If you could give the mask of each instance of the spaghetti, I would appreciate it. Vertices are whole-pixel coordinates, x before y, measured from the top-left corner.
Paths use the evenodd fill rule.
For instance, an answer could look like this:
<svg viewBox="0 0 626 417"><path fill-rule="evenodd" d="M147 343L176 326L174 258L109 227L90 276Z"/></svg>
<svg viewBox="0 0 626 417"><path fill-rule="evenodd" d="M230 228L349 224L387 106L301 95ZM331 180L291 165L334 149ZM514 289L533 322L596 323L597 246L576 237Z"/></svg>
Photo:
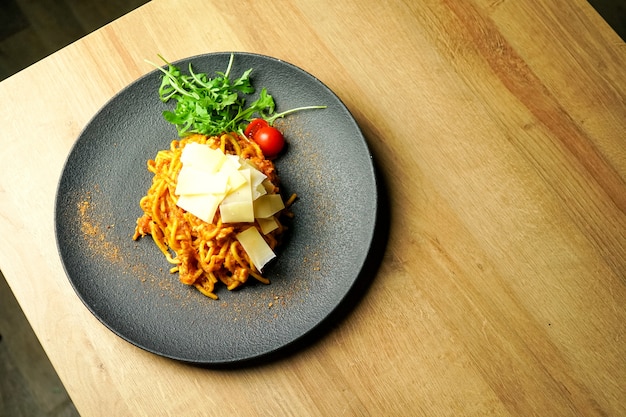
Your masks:
<svg viewBox="0 0 626 417"><path fill-rule="evenodd" d="M219 149L226 154L237 155L251 163L264 174L275 188L269 192L279 194L279 181L273 162L265 158L262 152L256 143L236 133L228 133L218 136L208 136L196 134L172 141L169 149L159 151L154 160L149 160L147 164L148 170L154 174L152 183L147 193L140 201L140 206L144 213L138 220L133 237L134 241L149 234L169 262L174 265L170 270L171 274L178 272L180 281L185 284L192 285L203 294L216 300L215 287L221 281L228 290L236 289L245 283L250 276L265 284L269 284L269 280L262 276L260 270L254 265L236 237L238 233L250 227L252 223L223 223L218 209L211 223L206 222L177 206L178 197L175 193L178 175L182 167L180 157L185 146L192 142L207 144L214 149ZM273 251L277 247L286 228L277 215L278 228L262 236ZM287 209L293 201L294 196L285 203L285 209L279 215L290 215ZM261 231L260 226L256 220L252 225Z"/></svg>

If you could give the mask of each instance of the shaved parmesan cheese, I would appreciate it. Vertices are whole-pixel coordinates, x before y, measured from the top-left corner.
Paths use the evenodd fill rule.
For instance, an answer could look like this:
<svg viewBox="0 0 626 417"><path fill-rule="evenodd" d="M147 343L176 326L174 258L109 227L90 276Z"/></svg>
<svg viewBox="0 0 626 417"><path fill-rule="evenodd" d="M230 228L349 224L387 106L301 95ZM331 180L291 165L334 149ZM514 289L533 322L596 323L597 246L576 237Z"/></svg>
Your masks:
<svg viewBox="0 0 626 417"><path fill-rule="evenodd" d="M175 194L179 195L190 194L225 194L229 183L229 177L221 172L211 173L192 166L190 167L184 166L179 173Z"/></svg>
<svg viewBox="0 0 626 417"><path fill-rule="evenodd" d="M239 187L233 190L231 189L228 194L224 199L224 203L237 202L248 202L252 205L252 191L250 185L250 170L245 169L237 172L244 178L244 183Z"/></svg>
<svg viewBox="0 0 626 417"><path fill-rule="evenodd" d="M251 174L251 178L250 179L252 187L254 188L261 184L267 177L267 176L260 171L254 167L250 168L249 169Z"/></svg>
<svg viewBox="0 0 626 417"><path fill-rule="evenodd" d="M267 193L271 193L274 191L275 187L273 183L268 179L267 179L262 182L262 186L266 189Z"/></svg>
<svg viewBox="0 0 626 417"><path fill-rule="evenodd" d="M231 192L246 184L247 179L246 178L240 171L233 171L228 174L228 182L229 192Z"/></svg>
<svg viewBox="0 0 626 417"><path fill-rule="evenodd" d="M254 214L252 206L249 202L235 201L236 202L224 203L220 204L219 208L222 220L225 223L234 223L247 222L249 223L254 221Z"/></svg>
<svg viewBox="0 0 626 417"><path fill-rule="evenodd" d="M219 149L213 149L208 145L193 142L186 145L181 154L182 167L178 176L175 194L179 196L177 205L207 222L212 223L218 208L223 223L253 223L256 217L262 219L259 223L265 235L279 226L273 216L285 207L280 194L273 194L276 188L267 177L250 161L235 155L225 154Z"/></svg>
<svg viewBox="0 0 626 417"><path fill-rule="evenodd" d="M220 206L220 214L224 223L250 222L254 222L254 211L252 195L252 191L250 185L250 169L245 169L239 172L245 180L244 184L235 190L230 192L223 200Z"/></svg>
<svg viewBox="0 0 626 417"><path fill-rule="evenodd" d="M251 262L259 271L270 261L276 256L270 247L255 227L251 227L236 235L236 237L250 258Z"/></svg>
<svg viewBox="0 0 626 417"><path fill-rule="evenodd" d="M242 165L240 161L240 158L234 155L227 154L229 155L224 154L225 156L225 160L223 164L220 168L221 171L225 172L230 174L231 172L236 171L242 168ZM221 152L221 150L218 151Z"/></svg>
<svg viewBox="0 0 626 417"><path fill-rule="evenodd" d="M205 222L212 223L218 207L223 198L223 195L203 194L197 195L182 195L178 198L177 205L186 211L193 214Z"/></svg>
<svg viewBox="0 0 626 417"><path fill-rule="evenodd" d="M256 219L263 234L266 235L279 227L277 220L272 216L273 217L263 218L258 218Z"/></svg>
<svg viewBox="0 0 626 417"><path fill-rule="evenodd" d="M227 154L225 154L226 157L230 165L234 166L238 170L242 165L244 161L244 160L237 155Z"/></svg>
<svg viewBox="0 0 626 417"><path fill-rule="evenodd" d="M226 160L226 155L220 150L211 149L209 145L192 142L185 146L181 154L181 161L184 166L193 167L210 172L217 172L222 166L222 165Z"/></svg>
<svg viewBox="0 0 626 417"><path fill-rule="evenodd" d="M260 184L258 185L252 189L252 194L253 200L255 200L261 196L267 194L267 190L265 188L262 184Z"/></svg>
<svg viewBox="0 0 626 417"><path fill-rule="evenodd" d="M281 210L285 207L281 197L279 194L266 194L256 199L253 204L254 206L254 218L267 218L273 215Z"/></svg>

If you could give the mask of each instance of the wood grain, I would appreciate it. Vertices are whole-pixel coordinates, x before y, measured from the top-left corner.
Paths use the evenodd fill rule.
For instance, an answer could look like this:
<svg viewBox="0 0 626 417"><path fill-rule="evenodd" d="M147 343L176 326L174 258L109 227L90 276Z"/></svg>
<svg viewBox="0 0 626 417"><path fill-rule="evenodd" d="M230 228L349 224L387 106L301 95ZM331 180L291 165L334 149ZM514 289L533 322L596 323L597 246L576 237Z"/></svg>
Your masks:
<svg viewBox="0 0 626 417"><path fill-rule="evenodd" d="M2 114L0 161L7 171L0 181L0 267L82 415L375 415L620 416L626 414L626 309L626 77L623 72L626 45L584 1L492 1L356 2L182 1L155 0L0 84L0 95L12 104ZM160 358L129 345L103 327L79 302L65 276L55 248L52 215L56 182L73 141L92 115L115 93L151 68L142 61L160 53L172 60L200 53L225 50L251 51L283 58L314 74L336 92L353 113L364 132L380 171L389 206L389 240L376 277L352 311L312 345L280 360L242 369L199 369ZM19 100L26 87L42 92L36 102ZM52 83L41 75L47 73L66 74ZM241 16L255 16L258 24L242 24Z"/></svg>

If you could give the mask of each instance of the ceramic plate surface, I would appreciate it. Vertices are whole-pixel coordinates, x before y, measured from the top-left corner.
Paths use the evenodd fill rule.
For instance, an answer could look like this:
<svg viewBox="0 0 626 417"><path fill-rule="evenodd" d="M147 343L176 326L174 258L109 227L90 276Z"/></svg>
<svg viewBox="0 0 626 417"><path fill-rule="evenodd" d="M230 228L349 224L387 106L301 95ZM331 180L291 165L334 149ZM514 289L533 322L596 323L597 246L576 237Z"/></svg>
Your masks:
<svg viewBox="0 0 626 417"><path fill-rule="evenodd" d="M161 76L156 70L137 80L111 99L93 118L79 136L68 157L58 186L55 216L58 249L67 275L77 294L90 311L114 333L136 346L165 357L200 364L231 364L262 357L288 347L320 325L347 296L362 272L372 244L378 201L377 185L372 159L363 135L349 111L335 94L313 76L290 64L270 57L246 53L235 53L231 76L237 76L252 67L251 81L258 91L263 85L274 97L278 111L306 105L327 105L328 109L307 111L287 116L280 125L288 142L288 150L276 162L283 194L297 193L299 198L293 207L294 216L288 237L277 258L263 273L272 281L270 285L254 283L252 278L241 290L229 291L220 284L216 290L219 300L212 300L180 282L149 236L136 241L132 240L136 219L142 214L138 204L150 185L152 177L145 164L177 137L175 128L162 119L162 111L174 105L159 101L158 92ZM215 73L226 69L231 53L215 53L188 58L174 63L185 70L191 62L195 72Z"/></svg>

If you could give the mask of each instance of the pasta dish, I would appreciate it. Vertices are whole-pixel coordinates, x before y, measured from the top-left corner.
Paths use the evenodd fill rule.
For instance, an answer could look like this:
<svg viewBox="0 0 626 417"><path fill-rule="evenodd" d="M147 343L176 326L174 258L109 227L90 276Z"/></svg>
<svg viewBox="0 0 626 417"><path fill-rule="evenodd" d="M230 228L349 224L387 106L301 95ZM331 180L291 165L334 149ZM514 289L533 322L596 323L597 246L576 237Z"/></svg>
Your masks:
<svg viewBox="0 0 626 417"><path fill-rule="evenodd" d="M137 220L133 240L149 235L172 266L170 273L178 273L181 283L193 286L208 298L217 299L216 287L220 281L229 290L237 289L251 277L267 285L270 281L263 276L261 271L265 263L274 257L273 250L279 245L286 228L283 222L285 216L292 216L288 209L295 198L295 194L284 203L279 192L279 179L273 162L265 158L258 144L243 135L232 132L214 136L194 134L172 141L169 149L159 151L154 160L148 160L147 169L154 174L151 185L139 204L144 214ZM215 166L202 166L197 162L199 155L219 161ZM242 202L243 196L251 195L249 204Z"/></svg>

